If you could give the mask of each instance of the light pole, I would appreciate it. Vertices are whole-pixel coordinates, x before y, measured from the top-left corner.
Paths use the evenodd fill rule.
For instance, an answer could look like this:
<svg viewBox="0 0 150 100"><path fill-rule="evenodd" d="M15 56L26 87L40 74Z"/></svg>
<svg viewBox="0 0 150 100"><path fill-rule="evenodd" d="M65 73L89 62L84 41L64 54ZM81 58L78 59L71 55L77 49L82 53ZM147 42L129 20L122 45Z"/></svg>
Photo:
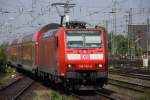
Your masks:
<svg viewBox="0 0 150 100"><path fill-rule="evenodd" d="M147 20L147 62L148 64L149 56L149 26L150 28L149 17Z"/></svg>

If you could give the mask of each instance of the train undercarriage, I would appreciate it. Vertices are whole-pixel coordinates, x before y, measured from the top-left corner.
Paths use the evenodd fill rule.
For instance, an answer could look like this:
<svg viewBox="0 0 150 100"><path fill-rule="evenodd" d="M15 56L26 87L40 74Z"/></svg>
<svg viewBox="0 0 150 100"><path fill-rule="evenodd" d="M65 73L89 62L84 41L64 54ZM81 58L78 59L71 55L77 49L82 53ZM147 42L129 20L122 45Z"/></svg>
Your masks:
<svg viewBox="0 0 150 100"><path fill-rule="evenodd" d="M75 71L73 70L67 71L64 77L62 77L43 72L39 71L37 69L32 72L33 76L41 80L48 80L50 84L51 83L56 83L54 84L61 83L59 84L63 85L64 89L68 91L77 90L88 90L90 89L95 90L103 87L104 84L107 84L108 78L108 72L106 71L100 71L84 70ZM19 71L22 70L21 72L24 71L22 68L17 67L17 68Z"/></svg>
<svg viewBox="0 0 150 100"><path fill-rule="evenodd" d="M95 89L102 88L104 84L106 84L108 80L107 75L108 75L107 72L103 71L88 71L84 70L86 71L71 71L67 72L65 77L63 81L64 87L67 87L65 88L69 90L73 90L88 89Z"/></svg>

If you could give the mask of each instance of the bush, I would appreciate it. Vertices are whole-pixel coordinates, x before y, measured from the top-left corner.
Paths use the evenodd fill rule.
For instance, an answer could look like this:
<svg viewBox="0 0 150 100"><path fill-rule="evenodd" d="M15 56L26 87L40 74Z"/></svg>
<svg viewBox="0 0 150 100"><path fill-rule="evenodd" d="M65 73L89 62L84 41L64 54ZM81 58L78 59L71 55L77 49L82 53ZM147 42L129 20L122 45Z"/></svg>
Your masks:
<svg viewBox="0 0 150 100"><path fill-rule="evenodd" d="M4 71L6 68L6 64L7 60L5 50L1 45L0 47L0 71Z"/></svg>

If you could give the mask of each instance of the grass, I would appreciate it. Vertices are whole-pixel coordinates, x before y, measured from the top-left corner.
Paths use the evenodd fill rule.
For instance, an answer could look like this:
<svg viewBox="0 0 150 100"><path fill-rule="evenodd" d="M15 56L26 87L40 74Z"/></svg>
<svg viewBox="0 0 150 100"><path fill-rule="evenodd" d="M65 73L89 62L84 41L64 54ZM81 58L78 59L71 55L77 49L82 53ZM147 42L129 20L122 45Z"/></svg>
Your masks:
<svg viewBox="0 0 150 100"><path fill-rule="evenodd" d="M52 91L50 95L51 95L51 100L78 100L72 96L67 96L59 93L55 91Z"/></svg>
<svg viewBox="0 0 150 100"><path fill-rule="evenodd" d="M140 97L140 100L150 100L150 94L145 94L144 96Z"/></svg>
<svg viewBox="0 0 150 100"><path fill-rule="evenodd" d="M72 96L68 96L61 94L58 92L52 90L48 90L48 94L46 98L50 100L78 100L76 98ZM43 96L41 95L36 94L36 97L35 95L34 100L43 100Z"/></svg>
<svg viewBox="0 0 150 100"><path fill-rule="evenodd" d="M6 72L0 72L0 85L4 84L6 82L11 79L12 79L12 75L15 75L15 70L12 68L8 67L5 71Z"/></svg>

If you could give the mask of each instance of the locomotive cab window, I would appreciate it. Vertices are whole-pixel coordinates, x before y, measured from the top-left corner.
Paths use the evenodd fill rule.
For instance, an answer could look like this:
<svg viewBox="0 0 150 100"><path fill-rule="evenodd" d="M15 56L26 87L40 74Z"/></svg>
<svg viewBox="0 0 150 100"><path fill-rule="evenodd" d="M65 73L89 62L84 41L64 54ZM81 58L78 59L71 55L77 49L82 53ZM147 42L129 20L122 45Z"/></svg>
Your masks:
<svg viewBox="0 0 150 100"><path fill-rule="evenodd" d="M86 48L101 48L102 46L102 42L101 33L99 31L89 30L73 30L69 31L66 31L66 39L67 47L70 48L81 48L79 47Z"/></svg>

